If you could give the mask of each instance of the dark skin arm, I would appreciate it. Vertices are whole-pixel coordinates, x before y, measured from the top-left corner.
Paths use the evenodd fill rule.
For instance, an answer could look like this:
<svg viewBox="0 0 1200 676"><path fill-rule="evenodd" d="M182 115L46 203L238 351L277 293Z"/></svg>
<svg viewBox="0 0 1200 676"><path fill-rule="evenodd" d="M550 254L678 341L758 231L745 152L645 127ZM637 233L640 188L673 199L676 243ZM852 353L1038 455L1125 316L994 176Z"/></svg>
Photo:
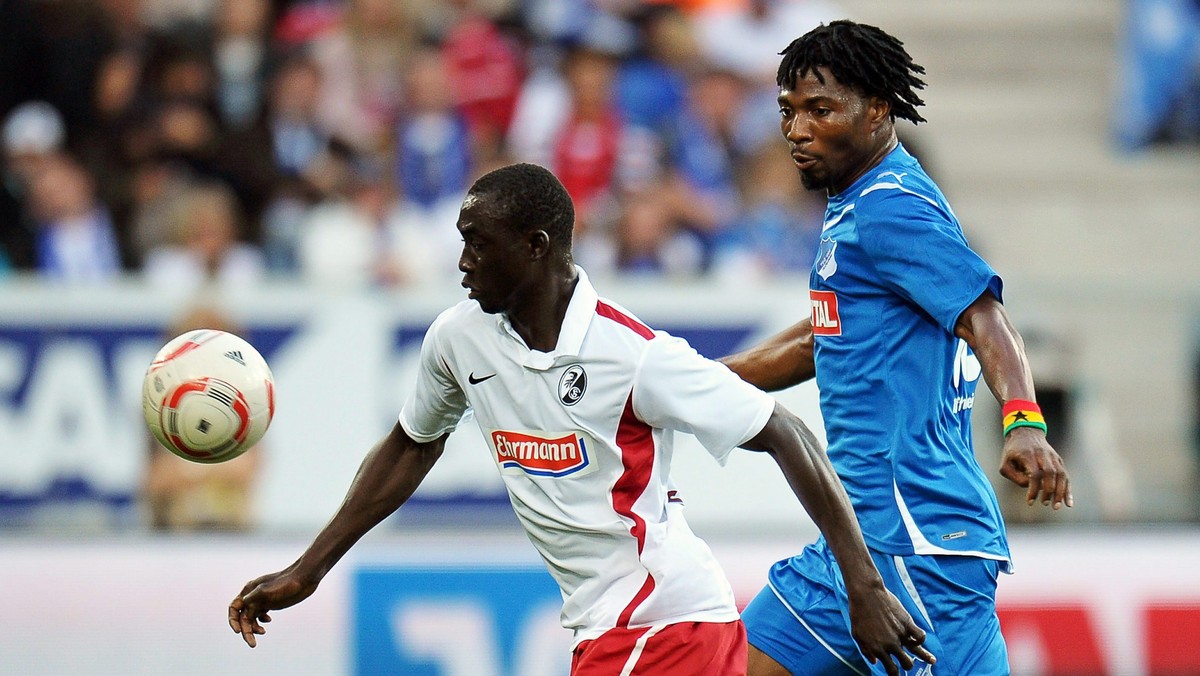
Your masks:
<svg viewBox="0 0 1200 676"><path fill-rule="evenodd" d="M811 319L806 318L754 347L719 360L746 381L765 391L772 392L786 389L815 377L813 333Z"/></svg>
<svg viewBox="0 0 1200 676"><path fill-rule="evenodd" d="M1013 399L1036 401L1032 377L1022 339L1010 320L1003 306L988 290L962 312L956 324L955 334L968 343L981 364L983 377L997 400L1002 404ZM1029 506L1039 501L1056 509L1073 506L1069 477L1061 457L1050 445L1041 430L1026 427L1013 430L1004 439L1000 472L1006 478L1027 489L1026 499Z"/></svg>
<svg viewBox="0 0 1200 676"><path fill-rule="evenodd" d="M364 460L340 508L299 559L284 570L257 578L248 583L229 605L229 625L252 648L256 646L256 636L266 633L261 623L270 622L269 611L290 607L309 597L332 567L362 536L401 506L413 493L443 452L446 435L429 443L419 443L411 439L397 423L388 435L375 445Z"/></svg>
<svg viewBox="0 0 1200 676"><path fill-rule="evenodd" d="M839 565L847 588L853 636L864 654L872 663L881 659L888 674L899 674L899 668L907 670L913 667L912 654L932 664L936 658L922 646L925 636L900 603L886 588L869 554L850 501L840 480L817 439L801 420L777 403L774 412L764 429L743 447L767 452L774 458L800 502L823 534Z"/></svg>

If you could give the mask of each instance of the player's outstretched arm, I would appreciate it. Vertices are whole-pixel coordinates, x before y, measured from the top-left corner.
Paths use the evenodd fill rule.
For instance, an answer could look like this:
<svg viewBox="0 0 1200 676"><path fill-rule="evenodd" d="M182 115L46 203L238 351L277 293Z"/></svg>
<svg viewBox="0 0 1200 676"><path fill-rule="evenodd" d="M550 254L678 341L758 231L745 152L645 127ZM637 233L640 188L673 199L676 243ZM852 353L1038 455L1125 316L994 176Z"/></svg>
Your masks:
<svg viewBox="0 0 1200 676"><path fill-rule="evenodd" d="M907 670L913 667L913 655L929 663L936 662L935 658L922 644L926 635L899 602L886 588L869 554L850 501L840 480L819 442L803 422L781 405L777 404L765 428L743 447L765 451L772 455L807 512L822 532L841 569L849 597L852 633L862 652L872 663L881 660L888 674L898 674L900 668Z"/></svg>
<svg viewBox="0 0 1200 676"><path fill-rule="evenodd" d="M767 392L783 390L815 377L813 333L811 319L806 318L775 335L758 345L720 360L744 380Z"/></svg>
<svg viewBox="0 0 1200 676"><path fill-rule="evenodd" d="M980 362L984 379L1001 405L1013 400L1036 401L1033 380L1022 339L1010 320L1003 306L990 291L986 291L964 311L957 320L956 335L967 342ZM1074 506L1069 477L1063 460L1047 441L1044 431L1031 427L1019 427L1005 434L1000 472L1006 478L1027 489L1026 502L1031 505L1038 501L1057 509Z"/></svg>
<svg viewBox="0 0 1200 676"><path fill-rule="evenodd" d="M397 509L411 496L442 453L446 436L427 443L415 442L397 423L388 435L375 445L365 458L340 508L297 561L284 570L257 578L246 584L229 605L229 626L252 648L256 646L256 636L266 633L261 623L270 622L269 611L290 607L309 597L333 565L368 531Z"/></svg>

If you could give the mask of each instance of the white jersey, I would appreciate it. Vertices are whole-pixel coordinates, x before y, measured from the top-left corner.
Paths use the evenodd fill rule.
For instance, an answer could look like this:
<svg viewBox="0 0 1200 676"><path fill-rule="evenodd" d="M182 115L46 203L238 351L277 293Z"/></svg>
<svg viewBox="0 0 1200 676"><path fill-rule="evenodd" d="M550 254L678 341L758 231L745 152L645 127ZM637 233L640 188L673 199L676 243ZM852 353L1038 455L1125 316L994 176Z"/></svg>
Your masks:
<svg viewBox="0 0 1200 676"><path fill-rule="evenodd" d="M553 353L530 350L502 314L486 315L474 301L465 301L441 313L425 336L416 388L401 410L400 423L413 440L430 441L455 428L468 408L472 408L509 493L513 509L562 590L562 623L575 632L575 642L591 639L614 627L639 627L685 621L730 622L739 617L728 581L705 543L692 533L682 514L682 502L670 480L674 430L692 433L722 465L732 450L761 432L773 410L775 399L742 381L722 364L701 357L684 340L651 330L621 307L599 298L582 270Z"/></svg>

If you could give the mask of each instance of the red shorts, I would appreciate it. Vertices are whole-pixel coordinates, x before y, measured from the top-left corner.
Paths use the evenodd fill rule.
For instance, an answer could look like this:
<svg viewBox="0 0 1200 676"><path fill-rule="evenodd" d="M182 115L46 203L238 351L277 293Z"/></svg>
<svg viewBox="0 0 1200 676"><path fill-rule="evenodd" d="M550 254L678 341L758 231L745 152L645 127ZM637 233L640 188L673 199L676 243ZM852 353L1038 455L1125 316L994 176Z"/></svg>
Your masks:
<svg viewBox="0 0 1200 676"><path fill-rule="evenodd" d="M573 650L571 676L745 676L747 668L747 648L746 631L741 619L730 623L684 622L661 626L632 629L614 628L595 639L582 642Z"/></svg>

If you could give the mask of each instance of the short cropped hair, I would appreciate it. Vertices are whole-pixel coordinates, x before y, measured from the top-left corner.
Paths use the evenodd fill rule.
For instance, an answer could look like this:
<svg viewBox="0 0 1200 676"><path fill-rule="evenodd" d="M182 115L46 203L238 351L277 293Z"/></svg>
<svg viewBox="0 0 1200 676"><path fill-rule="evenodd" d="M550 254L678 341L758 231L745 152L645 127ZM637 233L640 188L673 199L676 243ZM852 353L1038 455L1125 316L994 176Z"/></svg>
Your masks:
<svg viewBox="0 0 1200 676"><path fill-rule="evenodd" d="M468 194L487 199L480 200L477 207L517 232L524 233L539 229L545 230L551 241L563 249L570 251L575 218L573 202L566 189L554 174L545 168L535 164L519 163L493 170L476 180Z"/></svg>
<svg viewBox="0 0 1200 676"><path fill-rule="evenodd" d="M925 82L918 76L925 73L925 69L914 62L901 41L876 27L840 19L818 27L795 40L779 53L782 58L777 74L777 83L781 88L794 89L797 80L812 72L821 83L824 79L818 68L825 67L838 81L868 97L876 97L889 103L892 119L899 118L917 123L926 121L915 109L925 104L915 91L925 87Z"/></svg>

